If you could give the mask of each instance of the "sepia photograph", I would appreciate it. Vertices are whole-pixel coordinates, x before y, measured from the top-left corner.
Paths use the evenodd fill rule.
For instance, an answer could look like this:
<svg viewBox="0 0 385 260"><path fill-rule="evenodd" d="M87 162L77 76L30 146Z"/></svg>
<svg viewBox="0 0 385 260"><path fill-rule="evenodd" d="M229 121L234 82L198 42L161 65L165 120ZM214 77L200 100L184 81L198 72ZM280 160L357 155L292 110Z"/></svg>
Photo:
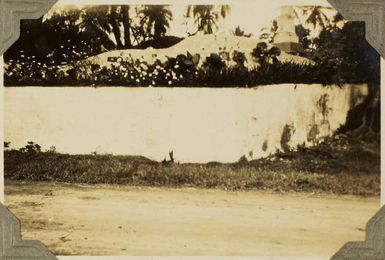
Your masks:
<svg viewBox="0 0 385 260"><path fill-rule="evenodd" d="M84 4L80 2L60 0L40 19L21 21L19 39L3 55L4 107L4 152L5 205L20 219L23 240L41 240L55 256L255 256L330 257L349 241L365 241L365 224L380 207L381 154L380 55L365 39L365 23L348 21L325 0L303 1L302 5L285 0L219 4L190 4L174 2L169 4Z"/></svg>

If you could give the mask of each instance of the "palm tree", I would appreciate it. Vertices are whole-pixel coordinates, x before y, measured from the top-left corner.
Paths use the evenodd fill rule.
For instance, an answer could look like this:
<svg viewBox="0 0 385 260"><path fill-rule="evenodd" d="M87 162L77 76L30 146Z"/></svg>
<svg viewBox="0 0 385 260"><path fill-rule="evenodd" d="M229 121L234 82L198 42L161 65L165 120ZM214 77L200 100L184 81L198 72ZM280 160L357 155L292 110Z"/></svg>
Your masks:
<svg viewBox="0 0 385 260"><path fill-rule="evenodd" d="M201 31L205 34L212 34L214 31L214 27L218 28L217 24L220 18L225 19L230 11L230 5L221 5L217 6L213 5L189 5L186 14L186 18L189 18L191 14L193 15L195 22L197 26L197 31L189 35L194 35Z"/></svg>
<svg viewBox="0 0 385 260"><path fill-rule="evenodd" d="M313 6L311 7L305 7L303 10L304 15L310 13L307 18L305 22L308 24L312 24L314 28L314 30L318 24L321 28L322 29L329 25L330 24L330 20L329 19L322 10L324 8L321 6Z"/></svg>
<svg viewBox="0 0 385 260"><path fill-rule="evenodd" d="M119 49L132 47L130 34L131 26L129 14L129 5L95 5L93 6L86 6L82 8L81 22L80 26L84 28L85 27L92 27L96 30L101 30L107 35L112 33L114 36L117 48ZM121 25L123 25L124 31L124 45L122 41L122 36L120 28Z"/></svg>
<svg viewBox="0 0 385 260"><path fill-rule="evenodd" d="M112 27L112 31L115 37L117 43L117 47L118 49L122 49L123 48L123 44L121 40L121 32L119 27L120 23L122 20L122 16L120 12L119 13L116 5L112 5L110 8L110 12L107 16L107 19L109 19L109 23L110 23Z"/></svg>
<svg viewBox="0 0 385 260"><path fill-rule="evenodd" d="M119 25L121 15L117 11L117 6L101 5L97 5L95 6L85 6L82 10L82 21L80 25L82 27L87 27L91 26L108 34L113 33L116 43L118 49L124 48L121 39L121 35Z"/></svg>
<svg viewBox="0 0 385 260"><path fill-rule="evenodd" d="M167 5L146 5L140 12L143 16L143 18L147 20L147 32L148 34L153 36L155 38L153 39L158 39L163 36L164 36L170 26L170 21L172 21L172 13Z"/></svg>
<svg viewBox="0 0 385 260"><path fill-rule="evenodd" d="M122 20L124 30L124 34L125 48L130 48L132 47L130 30L131 30L130 20L129 11L130 7L127 5L123 5L121 6Z"/></svg>
<svg viewBox="0 0 385 260"><path fill-rule="evenodd" d="M315 49L317 39L319 35L325 28L329 28L331 26L331 22L329 18L324 12L325 7L319 6L307 6L303 8L302 9L303 14L306 18L304 22L305 24L314 26L312 31L307 35L305 41L307 41L306 46L307 44L310 49ZM298 18L298 14L296 13L296 14ZM318 25L318 30L316 30Z"/></svg>

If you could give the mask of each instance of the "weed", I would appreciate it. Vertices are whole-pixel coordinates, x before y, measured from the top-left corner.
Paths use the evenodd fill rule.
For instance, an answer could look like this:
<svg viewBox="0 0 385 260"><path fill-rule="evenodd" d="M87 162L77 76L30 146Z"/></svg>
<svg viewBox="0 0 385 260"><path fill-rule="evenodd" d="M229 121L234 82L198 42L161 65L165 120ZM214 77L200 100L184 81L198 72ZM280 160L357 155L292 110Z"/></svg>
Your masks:
<svg viewBox="0 0 385 260"><path fill-rule="evenodd" d="M273 156L266 158L249 161L244 156L236 163L223 163L215 162L204 164L183 163L159 162L153 161L143 157L108 155L73 155L45 152L34 152L30 153L16 150L5 150L4 155L5 179L20 181L50 181L70 183L105 184L117 184L147 186L215 188L230 190L244 190L248 189L330 193L337 194L368 195L380 195L380 159L379 144L362 143L340 136L333 138L329 138L315 147L307 148L302 146L296 151L280 152Z"/></svg>

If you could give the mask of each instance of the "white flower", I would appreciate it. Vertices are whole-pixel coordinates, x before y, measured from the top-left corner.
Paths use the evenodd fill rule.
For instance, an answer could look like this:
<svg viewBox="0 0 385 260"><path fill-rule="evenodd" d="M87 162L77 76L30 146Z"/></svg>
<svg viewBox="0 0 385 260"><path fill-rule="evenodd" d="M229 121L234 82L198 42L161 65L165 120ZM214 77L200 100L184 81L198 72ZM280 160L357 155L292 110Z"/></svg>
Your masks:
<svg viewBox="0 0 385 260"><path fill-rule="evenodd" d="M169 79L168 84L171 85L172 83L171 79L170 81Z"/></svg>

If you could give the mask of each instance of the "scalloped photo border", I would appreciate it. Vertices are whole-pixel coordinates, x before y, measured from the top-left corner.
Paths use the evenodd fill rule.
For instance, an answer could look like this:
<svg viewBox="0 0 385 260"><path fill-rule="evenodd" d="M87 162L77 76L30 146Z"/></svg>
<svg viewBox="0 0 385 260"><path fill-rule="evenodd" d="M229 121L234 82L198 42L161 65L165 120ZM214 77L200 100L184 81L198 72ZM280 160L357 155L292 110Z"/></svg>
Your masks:
<svg viewBox="0 0 385 260"><path fill-rule="evenodd" d="M5 206L0 203L0 260L50 260L59 259L52 254L44 244L39 241L29 241L21 239L20 222ZM385 0L326 0L349 21L362 21L366 23L366 39L379 53L385 59ZM0 56L20 37L20 19L37 19L46 13L58 0L0 0ZM348 242L330 259L335 260L385 260L385 205L369 220L366 226L366 237L365 241L355 242Z"/></svg>

